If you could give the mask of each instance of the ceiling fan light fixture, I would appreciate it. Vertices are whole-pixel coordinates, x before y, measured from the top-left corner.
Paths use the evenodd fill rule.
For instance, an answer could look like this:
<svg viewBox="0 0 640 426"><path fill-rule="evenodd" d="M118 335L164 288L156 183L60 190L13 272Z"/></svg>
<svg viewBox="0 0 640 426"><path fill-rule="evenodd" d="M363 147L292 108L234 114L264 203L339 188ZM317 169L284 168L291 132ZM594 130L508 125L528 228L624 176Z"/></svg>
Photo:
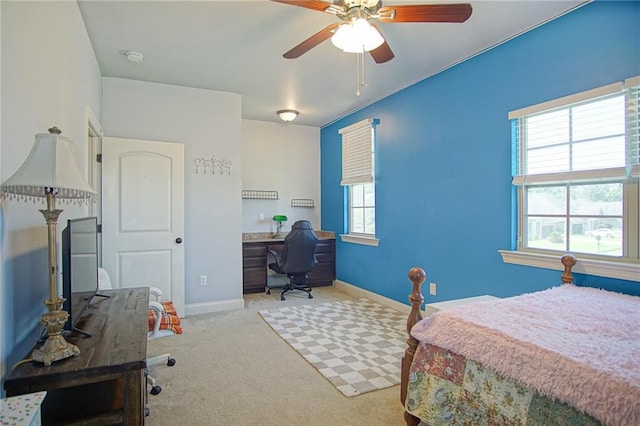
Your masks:
<svg viewBox="0 0 640 426"><path fill-rule="evenodd" d="M384 39L376 28L371 25L365 18L359 18L348 24L342 24L331 38L332 43L337 47L347 53L361 53L365 51L370 51L375 49L384 43Z"/></svg>
<svg viewBox="0 0 640 426"><path fill-rule="evenodd" d="M347 46L349 41L352 36L352 28L350 24L341 24L334 34L331 38L331 41L333 45L342 50Z"/></svg>
<svg viewBox="0 0 640 426"><path fill-rule="evenodd" d="M289 109L285 109L277 111L277 113L281 120L285 121L286 122L290 122L292 121L298 116L299 112L295 110Z"/></svg>

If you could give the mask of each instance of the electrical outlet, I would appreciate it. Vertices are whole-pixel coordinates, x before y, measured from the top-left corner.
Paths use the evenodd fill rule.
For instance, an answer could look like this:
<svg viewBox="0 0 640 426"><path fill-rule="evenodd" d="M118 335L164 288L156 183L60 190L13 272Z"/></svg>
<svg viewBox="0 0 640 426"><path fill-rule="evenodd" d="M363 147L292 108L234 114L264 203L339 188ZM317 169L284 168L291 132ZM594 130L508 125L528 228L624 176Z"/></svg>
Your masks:
<svg viewBox="0 0 640 426"><path fill-rule="evenodd" d="M206 286L207 284L207 276L205 275L201 275L200 278L200 285L202 286Z"/></svg>
<svg viewBox="0 0 640 426"><path fill-rule="evenodd" d="M259 215L259 219L260 221L264 221L265 215L264 217L264 213L260 213Z"/></svg>
<svg viewBox="0 0 640 426"><path fill-rule="evenodd" d="M429 289L429 294L435 296L437 288L436 287L436 283L431 281Z"/></svg>

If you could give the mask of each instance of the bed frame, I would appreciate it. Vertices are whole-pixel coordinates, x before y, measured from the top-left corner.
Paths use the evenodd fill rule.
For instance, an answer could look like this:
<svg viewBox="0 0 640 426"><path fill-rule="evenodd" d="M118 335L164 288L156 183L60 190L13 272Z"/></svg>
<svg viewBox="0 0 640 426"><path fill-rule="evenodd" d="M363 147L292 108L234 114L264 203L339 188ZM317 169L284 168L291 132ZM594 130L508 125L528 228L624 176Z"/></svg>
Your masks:
<svg viewBox="0 0 640 426"><path fill-rule="evenodd" d="M419 342L411 334L411 330L414 325L422 319L421 307L424 302L424 298L421 292L421 286L424 282L426 278L426 274L424 270L418 267L413 267L409 272L408 276L413 285L412 291L408 298L412 307L408 316L406 328L408 336L407 343L408 346L402 359L401 370L401 384L400 400L404 407L408 391L409 375L410 368ZM566 254L561 257L561 262L564 268L561 278L563 284L569 284L573 283L573 276L571 270L577 261L575 256L570 254ZM408 426L416 426L421 422L418 418L405 411L404 414L404 420Z"/></svg>

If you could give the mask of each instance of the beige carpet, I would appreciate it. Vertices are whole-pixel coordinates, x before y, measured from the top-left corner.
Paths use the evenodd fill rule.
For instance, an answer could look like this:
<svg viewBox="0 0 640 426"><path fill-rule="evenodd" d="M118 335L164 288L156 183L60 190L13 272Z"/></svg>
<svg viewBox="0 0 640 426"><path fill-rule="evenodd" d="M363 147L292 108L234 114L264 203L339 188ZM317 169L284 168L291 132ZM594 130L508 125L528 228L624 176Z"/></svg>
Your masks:
<svg viewBox="0 0 640 426"><path fill-rule="evenodd" d="M309 362L340 391L347 397L355 396L400 384L400 362L406 348L405 315L393 309L364 298L357 300L349 300L299 306L285 306L280 308L260 310L259 313L278 335Z"/></svg>
<svg viewBox="0 0 640 426"><path fill-rule="evenodd" d="M242 310L187 317L182 322L185 332L181 335L149 341L149 356L170 351L177 361L174 367L156 366L151 371L164 390L157 396L148 396L150 413L146 423L151 426L232 425L399 425L404 425L403 408L399 400L399 385L347 399L312 366L277 335L260 317L258 310L356 299L331 287L314 288L314 299L307 299L305 292L287 295L287 301L279 301L279 293L245 295L246 307Z"/></svg>

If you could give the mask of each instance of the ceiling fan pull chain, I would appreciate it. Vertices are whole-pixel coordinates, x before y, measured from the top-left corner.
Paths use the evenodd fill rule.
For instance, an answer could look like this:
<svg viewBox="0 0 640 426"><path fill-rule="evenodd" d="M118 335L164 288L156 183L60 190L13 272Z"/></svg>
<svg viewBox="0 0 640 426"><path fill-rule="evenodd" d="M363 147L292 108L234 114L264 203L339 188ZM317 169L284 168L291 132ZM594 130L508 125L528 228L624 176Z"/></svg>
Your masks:
<svg viewBox="0 0 640 426"><path fill-rule="evenodd" d="M356 61L357 77L356 96L360 96L360 87L364 87L366 85L365 78L365 66L364 49L361 53L356 53Z"/></svg>
<svg viewBox="0 0 640 426"><path fill-rule="evenodd" d="M356 96L360 96L360 84L361 78L360 59L360 55L356 53Z"/></svg>
<svg viewBox="0 0 640 426"><path fill-rule="evenodd" d="M365 75L365 56L364 48L361 54L360 52L361 73L361 81L360 83L363 88L366 84Z"/></svg>

